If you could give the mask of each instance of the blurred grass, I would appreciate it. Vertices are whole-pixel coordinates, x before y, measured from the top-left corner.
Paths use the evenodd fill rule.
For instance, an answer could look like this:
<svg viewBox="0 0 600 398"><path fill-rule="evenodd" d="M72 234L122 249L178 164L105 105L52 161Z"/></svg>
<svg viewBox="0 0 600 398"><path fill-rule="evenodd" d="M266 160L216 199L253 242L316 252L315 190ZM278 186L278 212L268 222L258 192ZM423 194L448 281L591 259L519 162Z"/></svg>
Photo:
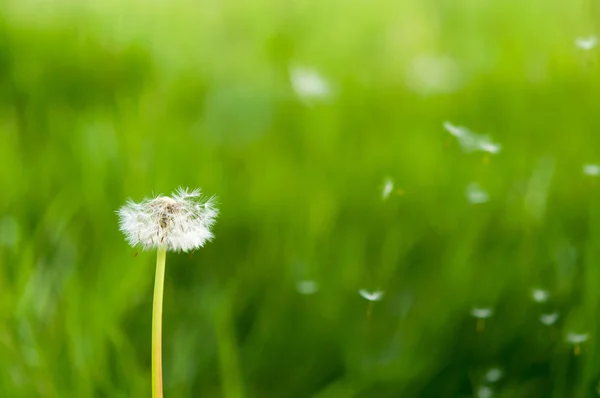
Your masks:
<svg viewBox="0 0 600 398"><path fill-rule="evenodd" d="M574 37L597 33L598 1L414 1L410 2L224 1L91 1L86 2L11 0L0 5L0 396L5 397L141 397L150 395L150 332L153 253L134 254L118 231L115 211L129 197L138 200L153 193L168 193L181 184L220 196L222 215L215 229L216 240L192 256L169 254L167 264L164 331L165 391L166 397L470 397L475 395L489 366L501 366L506 376L493 387L496 397L593 397L600 377L599 344L600 216L598 182L580 172L584 163L600 162L598 110L600 81L597 49L585 52L573 46ZM460 72L460 89L451 93L424 92L410 71L413 60L423 55L451 57ZM316 68L333 84L333 100L307 104L293 95L288 69L297 65ZM493 136L504 148L486 163L482 154L465 154L441 126L445 119ZM475 206L465 201L464 188L474 180L490 193L490 202ZM492 306L496 311L480 334L468 312L474 306ZM383 289L386 295L366 317L368 304L357 294L358 288ZM591 334L577 358L563 336L572 330ZM405 194L381 201L382 183L389 176ZM533 303L529 290L540 285L552 292L549 304ZM316 280L321 290L307 297L296 292L297 281ZM555 309L562 315L555 327L545 327L536 318ZM534 172L551 175L548 193Z"/></svg>

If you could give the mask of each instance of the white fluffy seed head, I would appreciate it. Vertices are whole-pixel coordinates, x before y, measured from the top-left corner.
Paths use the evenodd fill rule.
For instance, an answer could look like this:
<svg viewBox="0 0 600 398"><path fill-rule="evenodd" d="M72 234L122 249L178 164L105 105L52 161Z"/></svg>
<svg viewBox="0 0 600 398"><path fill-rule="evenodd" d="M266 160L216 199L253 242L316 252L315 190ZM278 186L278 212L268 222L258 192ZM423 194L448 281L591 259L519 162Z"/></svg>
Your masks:
<svg viewBox="0 0 600 398"><path fill-rule="evenodd" d="M131 246L141 246L143 250L163 248L169 251L188 251L200 248L214 237L210 230L216 220L219 210L215 207L214 198L203 198L199 189L191 191L180 187L171 197L159 195L151 199L146 198L138 204L130 200L117 211L119 218L119 226Z"/></svg>

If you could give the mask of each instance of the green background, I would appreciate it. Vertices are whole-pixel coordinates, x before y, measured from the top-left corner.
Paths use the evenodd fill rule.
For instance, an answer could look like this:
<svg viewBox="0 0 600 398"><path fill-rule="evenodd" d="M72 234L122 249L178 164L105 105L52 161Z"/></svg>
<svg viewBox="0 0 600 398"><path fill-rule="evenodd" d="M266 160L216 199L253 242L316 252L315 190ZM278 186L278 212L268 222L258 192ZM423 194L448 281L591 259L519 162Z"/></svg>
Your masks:
<svg viewBox="0 0 600 398"><path fill-rule="evenodd" d="M587 52L574 46L575 37L595 34L600 13L599 1L515 0L198 1L136 0L56 1L5 0L0 5L0 397L150 397L150 332L155 253L129 248L119 230L115 211L126 202L188 186L219 197L221 215L215 227L215 240L193 255L168 253L164 313L165 397L332 397L475 397L485 384L499 397L594 397L600 376L600 181L582 173L584 163L600 162L600 73L597 47ZM503 146L500 154L465 153L441 125L446 120L490 135ZM299 99L289 81L294 67L314 68L332 85L329 98ZM465 200L465 186L476 180L490 195L489 203L474 205ZM470 310L478 305L495 308L483 331L477 332ZM577 357L564 336L570 332L590 334ZM357 293L360 288L385 290L384 298L371 306ZM300 295L295 286L304 279L319 283L314 295ZM530 299L532 287L548 288L550 300L542 305ZM485 383L484 373L495 366L505 373L498 383ZM386 201L380 195L385 177L395 180L395 190ZM560 320L550 328L540 323L539 315L560 312Z"/></svg>

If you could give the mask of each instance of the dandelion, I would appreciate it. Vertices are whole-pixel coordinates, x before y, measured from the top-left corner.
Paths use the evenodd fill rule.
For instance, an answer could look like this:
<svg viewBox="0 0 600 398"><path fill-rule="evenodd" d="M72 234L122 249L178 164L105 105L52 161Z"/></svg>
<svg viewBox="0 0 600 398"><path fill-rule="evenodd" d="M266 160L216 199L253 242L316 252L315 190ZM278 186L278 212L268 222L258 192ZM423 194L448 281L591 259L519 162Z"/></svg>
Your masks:
<svg viewBox="0 0 600 398"><path fill-rule="evenodd" d="M471 309L471 315L477 319L476 330L480 332L484 330L485 328L485 320L493 315L493 309L484 307L478 308L479 307L475 307Z"/></svg>
<svg viewBox="0 0 600 398"><path fill-rule="evenodd" d="M318 283L312 280L301 280L303 281L298 281L296 285L296 289L300 294L307 295L311 295L316 293L319 289Z"/></svg>
<svg viewBox="0 0 600 398"><path fill-rule="evenodd" d="M588 340L589 335L587 334L572 333L568 333L566 337L566 341L569 343L574 345L574 355L579 355L581 351L580 345L584 342Z"/></svg>
<svg viewBox="0 0 600 398"><path fill-rule="evenodd" d="M384 200L387 199L392 192L394 187L394 182L391 178L387 178L384 180L384 184L382 192L382 197Z"/></svg>
<svg viewBox="0 0 600 398"><path fill-rule="evenodd" d="M538 303L542 303L547 301L549 297L549 292L545 290L541 289L533 289L532 292L532 299Z"/></svg>
<svg viewBox="0 0 600 398"><path fill-rule="evenodd" d="M468 201L473 204L481 204L486 202L489 200L489 196L487 192L482 189L476 182L471 182L467 187L465 191L466 196Z"/></svg>
<svg viewBox="0 0 600 398"><path fill-rule="evenodd" d="M186 252L203 247L205 243L214 237L210 229L216 221L218 213L213 198L205 199L200 195L200 190L189 191L180 187L171 197L160 195L151 199L146 198L138 204L130 200L118 210L120 230L125 234L127 240L131 246L140 246L144 250L157 250L157 259L153 306L152 333L152 398L162 397L162 309L166 251L182 251Z"/></svg>
<svg viewBox="0 0 600 398"><path fill-rule="evenodd" d="M384 292L379 290L372 291L372 292L365 289L360 289L359 294L364 298L369 301L369 304L367 310L367 318L370 318L372 310L373 304L374 302L382 300L383 296L384 296Z"/></svg>
<svg viewBox="0 0 600 398"><path fill-rule="evenodd" d="M600 165L596 164L587 164L583 166L583 173L589 176L596 176L600 175Z"/></svg>
<svg viewBox="0 0 600 398"><path fill-rule="evenodd" d="M329 97L332 91L329 82L314 69L299 67L295 67L290 70L290 77L292 88L299 97L306 100L319 99L323 99Z"/></svg>
<svg viewBox="0 0 600 398"><path fill-rule="evenodd" d="M583 50L588 51L594 48L597 44L597 37L595 36L590 36L588 37L577 37L575 40L575 45L579 48Z"/></svg>

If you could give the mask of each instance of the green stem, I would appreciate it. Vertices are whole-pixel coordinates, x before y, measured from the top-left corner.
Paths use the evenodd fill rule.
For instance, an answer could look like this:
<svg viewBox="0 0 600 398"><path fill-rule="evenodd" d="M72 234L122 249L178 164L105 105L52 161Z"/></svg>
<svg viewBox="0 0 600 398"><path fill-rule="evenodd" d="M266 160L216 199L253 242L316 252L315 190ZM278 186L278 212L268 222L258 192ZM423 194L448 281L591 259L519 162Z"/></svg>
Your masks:
<svg viewBox="0 0 600 398"><path fill-rule="evenodd" d="M152 328L152 398L163 398L162 368L162 313L163 301L164 279L165 272L166 250L163 248L159 248L157 254L156 274L155 279L153 305Z"/></svg>

